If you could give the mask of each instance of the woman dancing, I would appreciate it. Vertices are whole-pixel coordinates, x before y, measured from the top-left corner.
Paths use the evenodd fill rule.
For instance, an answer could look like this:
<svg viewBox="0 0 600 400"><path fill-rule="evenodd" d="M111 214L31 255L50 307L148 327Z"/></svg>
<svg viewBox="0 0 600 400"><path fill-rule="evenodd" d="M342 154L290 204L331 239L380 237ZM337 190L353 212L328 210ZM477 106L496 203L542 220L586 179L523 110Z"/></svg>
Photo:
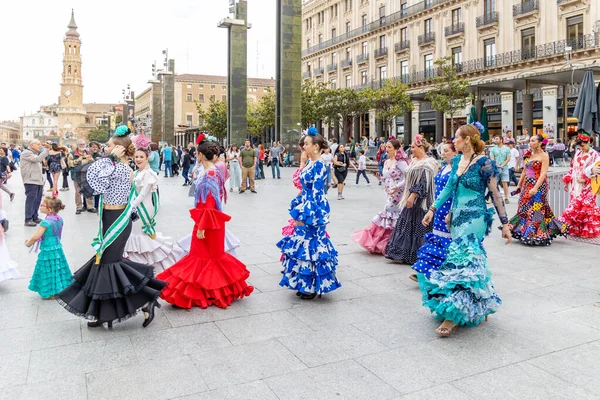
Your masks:
<svg viewBox="0 0 600 400"><path fill-rule="evenodd" d="M428 279L432 270L436 270L446 260L447 249L451 242L451 236L447 219L452 203L452 197L450 197L435 212L433 224L433 231L424 236L425 243L417 252L418 259L416 263L412 265L412 269L418 273L424 274ZM442 155L444 166L434 178L436 199L440 194L447 184L451 174L452 168L452 160L457 154L454 144L450 141L442 146ZM418 282L417 274L414 273L409 276L411 280Z"/></svg>
<svg viewBox="0 0 600 400"><path fill-rule="evenodd" d="M48 155L44 163L47 169L50 173L52 177L53 186L52 187L52 197L58 197L58 181L62 170L62 166L61 161L63 158L63 148L56 143L52 143L51 148L48 153Z"/></svg>
<svg viewBox="0 0 600 400"><path fill-rule="evenodd" d="M326 226L329 222L330 207L326 197L324 187L327 183L326 173L326 166L320 158L320 153L327 145L325 139L310 129L304 141L304 149L309 159L308 163L302 170L300 177L302 192L300 196L292 201L290 208L290 215L295 222L295 231L289 236L284 237L276 244L282 251L283 276L280 285L297 291L297 295L304 299L310 300L321 294L330 292L341 286L336 276L337 252L327 236L326 231Z"/></svg>
<svg viewBox="0 0 600 400"><path fill-rule="evenodd" d="M219 153L219 147L214 138L202 134L199 139L197 156L204 167L194 185L196 207L189 212L195 223L192 234L190 252L171 267L158 275L158 279L164 280L168 285L160 296L176 308L188 309L194 306L205 308L212 305L222 308L229 306L234 300L250 295L254 288L246 283L249 273L244 264L224 251L225 235L225 223L232 218L221 211L226 192L223 179L213 162Z"/></svg>
<svg viewBox="0 0 600 400"><path fill-rule="evenodd" d="M382 179L385 184L385 190L387 197L384 209L373 218L369 227L363 230L356 232L352 237L353 240L367 250L375 254L383 254L402 210L400 206L400 202L404 192L405 180L405 174L408 168L408 159L401 146L399 141L395 139L390 139L385 146L387 157L382 169Z"/></svg>
<svg viewBox="0 0 600 400"><path fill-rule="evenodd" d="M517 214L510 220L509 224L513 238L519 239L523 243L529 245L550 245L553 239L559 235L566 236L567 232L567 225L556 219L548 203L548 183L547 174L549 166L549 156L545 149L548 139L541 135L534 135L530 138L529 145L532 151L525 154L524 161L525 170L521 177L516 190L521 192Z"/></svg>
<svg viewBox="0 0 600 400"><path fill-rule="evenodd" d="M121 322L136 314L141 309L146 317L142 326L147 327L153 320L155 306L161 307L156 300L166 284L154 278L154 270L152 266L140 264L123 258L124 248L132 230L131 213L133 209L131 203L133 195L132 185L133 173L128 164L128 158L134 155L135 149L128 135L130 130L125 126L119 126L105 148L107 156L99 159L89 166L85 178L87 182L83 186L88 185L101 195L100 202L100 220L98 233L92 244L97 254L73 275L76 281L58 295L58 301L71 313L91 320L87 327L100 327L105 321L110 329L114 320Z"/></svg>
<svg viewBox="0 0 600 400"><path fill-rule="evenodd" d="M498 189L499 173L493 161L481 154L485 148L485 143L480 140L480 131L473 125L464 125L457 130L454 142L456 150L463 153L453 159L451 175L447 184L423 219L423 225L429 226L436 212L449 198L454 197L450 213L450 231L453 239L447 250L447 258L437 270L432 270L429 279L423 274L418 275L423 305L429 308L442 323L436 330L437 334L443 337L449 337L458 326L477 326L497 309L502 302L495 291L487 263L486 253L482 245L483 239L491 230L494 210L487 208L485 197L486 188L490 192L502 225L502 236L510 243L512 239L502 197Z"/></svg>
<svg viewBox="0 0 600 400"><path fill-rule="evenodd" d="M568 227L569 235L577 236L585 238L595 238L600 236L600 210L596 204L596 196L593 192L591 186L591 170L600 160L600 154L591 147L591 139L590 135L582 131L577 138L577 144L581 147L576 152L573 158L569 172L563 179L565 191L569 191L570 195L570 200L569 205L562 214L562 219Z"/></svg>
<svg viewBox="0 0 600 400"><path fill-rule="evenodd" d="M139 135L134 138L137 149L134 155L134 161L138 169L134 172L133 188L135 196L130 205L140 218L133 223L132 232L126 244L123 255L130 260L139 263L151 265L162 270L167 269L185 255L185 251L169 237L165 237L155 229L156 219L159 209L159 199L157 194L158 178L155 172L149 168L149 153L147 149L148 143L147 139Z"/></svg>
<svg viewBox="0 0 600 400"><path fill-rule="evenodd" d="M417 259L417 252L424 243L424 236L431 228L423 226L421 222L427 210L433 202L435 189L433 180L438 168L436 161L426 153L431 149L429 144L422 136L417 135L411 145L411 149L413 158L406 172L406 182L400 203L402 211L385 249L385 259L395 262L409 264L414 264Z"/></svg>

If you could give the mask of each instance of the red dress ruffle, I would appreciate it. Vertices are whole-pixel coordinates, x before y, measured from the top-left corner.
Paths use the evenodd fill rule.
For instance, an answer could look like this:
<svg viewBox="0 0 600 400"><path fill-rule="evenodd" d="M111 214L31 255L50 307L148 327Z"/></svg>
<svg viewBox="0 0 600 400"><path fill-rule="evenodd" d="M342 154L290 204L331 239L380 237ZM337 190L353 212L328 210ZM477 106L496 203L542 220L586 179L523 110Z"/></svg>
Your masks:
<svg viewBox="0 0 600 400"><path fill-rule="evenodd" d="M190 253L168 269L158 275L157 279L167 282L167 287L161 292L161 297L168 302L182 308L189 308L196 306L203 308L213 305L222 308L226 308L235 300L251 294L254 289L245 282L250 273L242 262L224 251L225 233L225 222L229 221L231 217L217 210L214 198L209 194L205 203L198 203L197 208L190 210L191 217L195 222L190 249ZM198 239L196 235L198 230L205 230L205 239Z"/></svg>
<svg viewBox="0 0 600 400"><path fill-rule="evenodd" d="M385 254L385 249L392 233L394 229L387 229L372 222L367 229L355 232L352 236L352 240L367 250L373 253Z"/></svg>
<svg viewBox="0 0 600 400"><path fill-rule="evenodd" d="M580 195L572 199L567 209L563 212L562 219L564 223L568 226L568 234L585 238L595 238L600 236L600 210L596 205L596 196L589 190L585 190Z"/></svg>

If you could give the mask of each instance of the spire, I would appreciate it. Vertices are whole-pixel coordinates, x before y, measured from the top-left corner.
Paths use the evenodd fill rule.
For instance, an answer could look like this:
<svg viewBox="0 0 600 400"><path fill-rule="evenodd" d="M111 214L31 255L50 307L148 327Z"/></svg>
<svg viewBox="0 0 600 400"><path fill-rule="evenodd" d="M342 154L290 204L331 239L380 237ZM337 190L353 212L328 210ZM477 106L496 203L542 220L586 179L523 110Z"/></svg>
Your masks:
<svg viewBox="0 0 600 400"><path fill-rule="evenodd" d="M72 9L71 19L68 26L69 30L66 34L67 37L79 38L80 35L77 31L77 25L74 18L74 10Z"/></svg>

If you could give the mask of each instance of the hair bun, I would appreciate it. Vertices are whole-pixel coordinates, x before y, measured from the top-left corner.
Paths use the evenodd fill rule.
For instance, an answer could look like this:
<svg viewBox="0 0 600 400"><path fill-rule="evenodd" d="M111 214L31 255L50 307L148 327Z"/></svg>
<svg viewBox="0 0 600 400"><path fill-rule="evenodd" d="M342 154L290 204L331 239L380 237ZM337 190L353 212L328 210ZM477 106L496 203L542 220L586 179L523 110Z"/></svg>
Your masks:
<svg viewBox="0 0 600 400"><path fill-rule="evenodd" d="M125 155L132 156L135 154L136 148L134 144L132 143L130 143L127 148L127 154Z"/></svg>

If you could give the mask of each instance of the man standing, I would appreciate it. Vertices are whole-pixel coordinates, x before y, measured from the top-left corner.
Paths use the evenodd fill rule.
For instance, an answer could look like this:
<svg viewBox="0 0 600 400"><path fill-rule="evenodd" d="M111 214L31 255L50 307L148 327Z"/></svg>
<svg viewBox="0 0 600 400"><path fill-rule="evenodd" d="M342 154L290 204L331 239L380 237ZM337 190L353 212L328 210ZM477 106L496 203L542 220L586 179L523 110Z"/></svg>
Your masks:
<svg viewBox="0 0 600 400"><path fill-rule="evenodd" d="M247 179L251 180L250 181L250 190L252 193L256 193L254 180L255 168L257 164L257 159L255 151L250 145L250 140L246 139L244 147L240 152L240 156L242 160L242 180L241 187L239 193L244 193L246 189L247 185Z"/></svg>
<svg viewBox="0 0 600 400"><path fill-rule="evenodd" d="M48 151L43 151L42 146L39 140L32 140L29 145L28 149L24 150L21 156L21 174L25 189L26 200L25 209L25 226L33 227L42 221L38 216L38 211L42 200L44 183L43 181L42 164L48 155Z"/></svg>
<svg viewBox="0 0 600 400"><path fill-rule="evenodd" d="M271 165L273 179L275 179L275 169L277 172L277 179L280 179L280 161L281 153L282 149L280 145L277 144L277 142L273 142L273 145L269 151L269 161Z"/></svg>
<svg viewBox="0 0 600 400"><path fill-rule="evenodd" d="M510 187L510 183L513 182L515 183L515 186L518 186L518 179L516 178L515 171L517 167L519 156L520 158L519 152L515 147L515 141L507 139L507 145L510 150L510 160L507 165L509 172L509 180L508 184Z"/></svg>
<svg viewBox="0 0 600 400"><path fill-rule="evenodd" d="M172 149L168 145L163 148L162 153L162 159L165 170L165 172L164 177L168 177L169 173L171 177L173 177L172 164Z"/></svg>
<svg viewBox="0 0 600 400"><path fill-rule="evenodd" d="M69 154L68 163L71 173L71 178L74 184L75 192L76 214L79 215L83 210L83 203L80 182L80 174L83 166L94 161L93 157L86 149L86 141L80 138L77 142L77 146L75 150ZM94 201L93 197L85 197L85 205L88 212L96 213L94 206Z"/></svg>
<svg viewBox="0 0 600 400"><path fill-rule="evenodd" d="M509 203L508 192L509 172L507 166L510 161L511 157L510 149L503 144L503 139L501 134L496 134L493 139L496 146L491 149L490 154L490 158L495 161L500 171L500 175L505 197L505 201L507 204Z"/></svg>

